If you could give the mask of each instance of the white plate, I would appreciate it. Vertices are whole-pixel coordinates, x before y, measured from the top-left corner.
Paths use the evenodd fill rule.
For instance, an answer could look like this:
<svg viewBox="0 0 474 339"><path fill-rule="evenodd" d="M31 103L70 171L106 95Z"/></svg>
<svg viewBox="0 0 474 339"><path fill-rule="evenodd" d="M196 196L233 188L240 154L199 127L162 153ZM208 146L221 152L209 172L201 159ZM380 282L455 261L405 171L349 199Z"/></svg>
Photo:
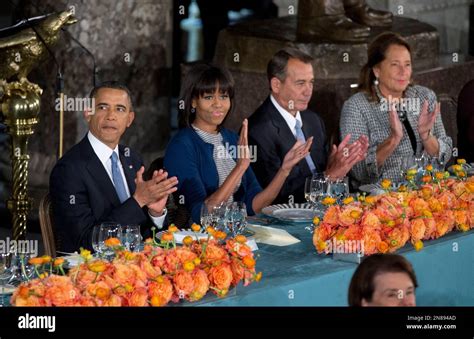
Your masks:
<svg viewBox="0 0 474 339"><path fill-rule="evenodd" d="M204 229L201 227L200 231L196 232L192 231L192 229L182 229L177 232L174 233L174 235L176 243L181 244L184 237L189 236L191 236L194 240L197 236L199 240L202 239L206 239L208 236ZM169 232L166 230L164 230L157 233L156 236L157 239L161 239L161 238L163 234Z"/></svg>
<svg viewBox="0 0 474 339"><path fill-rule="evenodd" d="M361 185L359 188L360 191L369 193L373 195L377 195L385 193L385 191L382 187L380 183L376 183L378 184L373 184ZM402 184L403 183L392 183L390 190L393 191L397 190Z"/></svg>
<svg viewBox="0 0 474 339"><path fill-rule="evenodd" d="M311 222L315 214L313 207L309 204L280 204L268 206L262 209L262 213L280 220L294 222Z"/></svg>
<svg viewBox="0 0 474 339"><path fill-rule="evenodd" d="M8 284L3 287L4 288L0 287L0 295L6 295L11 294L15 291L16 287Z"/></svg>

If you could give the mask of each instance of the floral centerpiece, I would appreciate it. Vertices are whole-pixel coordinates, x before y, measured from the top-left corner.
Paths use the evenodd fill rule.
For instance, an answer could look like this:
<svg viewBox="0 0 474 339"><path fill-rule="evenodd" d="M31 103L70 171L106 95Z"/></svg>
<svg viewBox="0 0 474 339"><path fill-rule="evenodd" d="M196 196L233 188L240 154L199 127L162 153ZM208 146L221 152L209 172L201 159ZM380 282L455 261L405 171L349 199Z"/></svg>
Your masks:
<svg viewBox="0 0 474 339"><path fill-rule="evenodd" d="M418 250L422 249L424 240L439 238L454 230L465 231L474 228L474 177L466 178L463 171L462 162L455 167L456 173L456 178L449 178L449 174L441 172L433 172L431 168L427 168L427 173L422 179L422 184L414 189L410 189L412 173L408 173L409 184L400 186L397 191L390 191L391 181L386 179L382 181L381 186L387 192L376 196L360 196L356 199L348 199L340 206L331 201L325 202L328 207L322 219L315 218L313 222L315 226L313 237L313 243L319 253L331 253L331 244L335 241L357 241L363 244L363 254L368 255L376 253L394 252L409 242Z"/></svg>
<svg viewBox="0 0 474 339"><path fill-rule="evenodd" d="M11 299L11 304L15 306L163 306L183 299L193 302L201 299L210 291L220 297L225 296L231 287L243 282L244 286L261 279L262 273L256 273L255 266L256 262L250 248L246 244L246 238L240 235L234 238L224 240L227 234L208 228L208 239L200 239L188 236L183 239L183 246L177 246L173 235L178 229L172 224L158 241L155 236L146 240L143 251L135 253L124 250L117 238L111 238L106 241L106 245L112 247L116 254L112 261L92 257L90 251L81 249L82 264L72 268L65 276L63 268L64 260L60 258L54 259L45 256L31 259L29 264L33 264L38 278L21 284L15 291ZM196 232L200 231L200 226L195 224L191 228Z"/></svg>

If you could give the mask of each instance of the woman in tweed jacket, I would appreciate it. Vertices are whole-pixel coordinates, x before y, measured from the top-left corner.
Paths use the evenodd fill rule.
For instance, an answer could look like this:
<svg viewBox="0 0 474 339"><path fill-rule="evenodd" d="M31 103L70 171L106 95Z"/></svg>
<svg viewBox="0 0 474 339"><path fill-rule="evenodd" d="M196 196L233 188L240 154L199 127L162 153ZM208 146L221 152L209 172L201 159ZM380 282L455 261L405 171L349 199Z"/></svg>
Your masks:
<svg viewBox="0 0 474 339"><path fill-rule="evenodd" d="M452 150L452 140L446 134L439 112L439 104L433 91L425 87L412 84L411 51L409 44L399 35L391 32L379 35L369 47L367 64L362 68L359 81L359 92L349 98L342 107L340 126L341 137L351 134L354 141L362 135L367 135L369 139L369 145L367 157L352 168L351 174L355 186L378 182L381 178L399 179L402 162L402 158L409 156L420 156L424 153L431 157L436 157L445 164L450 159Z"/></svg>

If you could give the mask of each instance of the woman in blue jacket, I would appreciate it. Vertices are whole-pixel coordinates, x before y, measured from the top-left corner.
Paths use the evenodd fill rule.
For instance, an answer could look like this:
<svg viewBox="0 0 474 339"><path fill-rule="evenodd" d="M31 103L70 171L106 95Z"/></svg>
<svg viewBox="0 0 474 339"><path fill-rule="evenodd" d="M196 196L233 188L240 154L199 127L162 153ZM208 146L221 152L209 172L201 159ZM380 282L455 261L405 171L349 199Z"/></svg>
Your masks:
<svg viewBox="0 0 474 339"><path fill-rule="evenodd" d="M177 176L179 181L178 190L179 203L184 203L194 222L199 222L201 209L203 204L214 206L224 202L241 201L245 203L249 215L259 213L263 207L268 206L274 200L294 165L304 158L308 154L312 141L311 137L304 143L297 141L291 150L287 153L280 169L267 187L262 190L250 166L250 162L259 159L251 159L251 153L248 146L247 131L247 118L243 121L240 136L222 126L225 119L232 112L234 92L232 75L226 70L209 64L197 64L187 74L182 85L179 106L180 131L171 140L166 151L164 165L170 176Z"/></svg>

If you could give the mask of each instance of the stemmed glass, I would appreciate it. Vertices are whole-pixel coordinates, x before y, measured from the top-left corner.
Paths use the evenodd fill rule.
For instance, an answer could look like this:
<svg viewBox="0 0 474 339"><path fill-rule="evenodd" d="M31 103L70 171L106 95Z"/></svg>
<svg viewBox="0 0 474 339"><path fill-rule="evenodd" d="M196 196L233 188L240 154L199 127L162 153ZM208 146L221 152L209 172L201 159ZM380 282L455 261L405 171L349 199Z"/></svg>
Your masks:
<svg viewBox="0 0 474 339"><path fill-rule="evenodd" d="M415 167L416 165L415 157L412 155L406 155L401 157L400 164L401 182L404 182L406 179L406 174L408 170Z"/></svg>
<svg viewBox="0 0 474 339"><path fill-rule="evenodd" d="M99 240L99 237L101 226L100 224L94 226L92 232L92 247L95 253L94 254L99 257L101 256L102 247Z"/></svg>
<svg viewBox="0 0 474 339"><path fill-rule="evenodd" d="M134 252L137 252L139 249L142 237L141 236L140 229L140 225L132 224L131 225L127 225L123 227L122 228L122 237L121 241L127 250Z"/></svg>
<svg viewBox="0 0 474 339"><path fill-rule="evenodd" d="M246 222L247 214L246 206L244 202L234 202L227 205L225 217L226 231L228 231L232 237L234 237L239 234L243 232L246 226Z"/></svg>
<svg viewBox="0 0 474 339"><path fill-rule="evenodd" d="M207 204L205 202L201 208L201 213L200 218L201 224L204 228L210 226L217 230L221 230L225 229L225 224L224 219L226 211L226 204L222 203L217 205Z"/></svg>
<svg viewBox="0 0 474 339"><path fill-rule="evenodd" d="M433 166L433 170L437 172L444 172L445 168L445 165L441 158L435 157L430 157L428 161L428 163L432 165Z"/></svg>
<svg viewBox="0 0 474 339"><path fill-rule="evenodd" d="M99 236L99 243L100 253L104 255L107 260L113 259L114 253L114 249L110 247L105 245L105 241L110 238L116 238L121 239L122 228L120 224L116 223L111 223L103 223L100 225Z"/></svg>
<svg viewBox="0 0 474 339"><path fill-rule="evenodd" d="M342 178L344 179L338 179L329 181L327 191L330 196L334 198L339 202L337 203L341 203L343 199L347 197L349 194L349 187L348 183L347 178Z"/></svg>
<svg viewBox="0 0 474 339"><path fill-rule="evenodd" d="M11 261L11 254L9 253L0 253L0 277L1 295L0 306L5 306L4 301L5 288L6 284L10 281L14 273L12 268Z"/></svg>
<svg viewBox="0 0 474 339"><path fill-rule="evenodd" d="M9 282L15 285L20 283L31 279L35 273L33 265L29 264L30 255L26 253L11 253L11 267L13 274Z"/></svg>

